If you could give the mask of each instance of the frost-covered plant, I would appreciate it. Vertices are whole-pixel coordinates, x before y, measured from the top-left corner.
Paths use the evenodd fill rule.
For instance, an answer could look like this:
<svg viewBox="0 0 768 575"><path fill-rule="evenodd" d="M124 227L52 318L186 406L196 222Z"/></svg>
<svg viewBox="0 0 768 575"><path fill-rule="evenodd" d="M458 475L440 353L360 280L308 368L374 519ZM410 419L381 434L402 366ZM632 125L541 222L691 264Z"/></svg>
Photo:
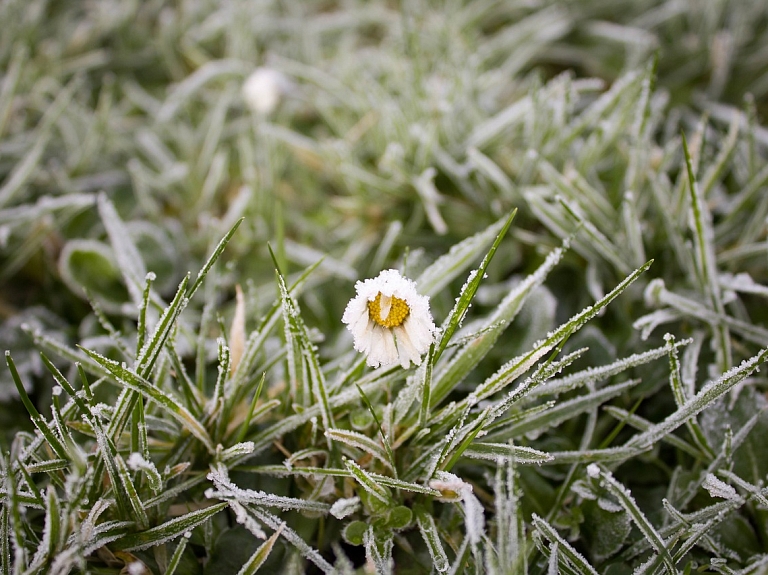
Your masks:
<svg viewBox="0 0 768 575"><path fill-rule="evenodd" d="M0 340L12 353L0 398L22 397L38 430L13 433L20 425L18 401L0 405L11 448L3 457L2 568L63 572L70 568L161 572L350 569L473 572L758 572L765 567L765 376L758 371L768 345L766 295L767 133L762 123L768 68L766 2L714 0L703 6L676 0L404 3L400 11L383 2L103 2L82 4L12 0L0 3L0 21L16 22L0 35L0 311ZM415 281L416 293L427 296L438 331L433 345L415 346L402 365L368 369L341 321L356 282L390 268ZM397 295L380 289L379 327L397 329L389 317ZM504 241L497 238L513 208L517 216ZM481 269L468 271L486 253Z"/></svg>
<svg viewBox="0 0 768 575"><path fill-rule="evenodd" d="M664 346L560 376L586 352L585 348L561 355L563 344L640 278L651 262L630 273L612 291L482 379L477 379L475 368L561 260L568 244L554 250L534 273L514 284L489 313L461 326L511 222L514 213L435 260L416 280L419 291L431 295L459 276L490 246L478 268L470 272L420 367L410 370L395 366L370 370L352 347L331 361L324 360L302 316L297 299L313 269L290 284L277 270L278 300L256 329L244 331L236 314L229 337L220 330L216 378L209 382L206 371L188 373L183 357L186 308L200 287L216 273L216 262L238 226L226 235L192 283L187 275L167 306L153 291L151 273L135 296L139 308L137 341L130 348L116 330L109 330L119 356L114 360L88 348L72 349L38 332L37 343L49 353L77 362L67 377L44 355L43 360L56 383L51 418L40 415L28 397L9 353L5 358L36 429L35 434L19 434L3 465L4 505L1 526L8 545L2 568L56 573L124 565L170 573L202 556L209 569L238 569L241 574L302 559L324 572L351 570L356 545L375 572L388 573L409 561L417 571L502 573L536 567L541 558L557 571L595 572L588 560L555 529L565 509L582 512L592 559L601 562L621 552L622 561L675 573L677 563L722 552L704 529L742 515L749 500L763 501L761 487L740 476L733 458L760 417L759 411L716 446L697 416L737 389L768 357L768 348L690 394L681 384L678 348L690 344L668 337ZM639 378L609 384L611 377L630 373L664 356L669 360L669 381L679 405L657 424L612 405L612 413L640 431L612 446L618 428L597 448L592 448L599 406L638 387ZM674 479L664 506L669 512L661 527L654 525L625 485L610 471L657 448L665 440L700 467L701 473ZM588 416L579 442L553 444L549 430ZM545 481L548 467L568 469L560 488L548 494L531 494L532 480ZM115 235L114 250L133 252L128 236ZM705 492L725 502L703 505L695 499ZM726 558L744 565L755 559L733 552ZM107 206L110 227L123 225ZM672 433L687 425L691 438ZM238 540L242 557L228 548ZM525 542L531 536L540 556ZM274 333L280 317L285 329ZM551 504L572 499L566 507Z"/></svg>

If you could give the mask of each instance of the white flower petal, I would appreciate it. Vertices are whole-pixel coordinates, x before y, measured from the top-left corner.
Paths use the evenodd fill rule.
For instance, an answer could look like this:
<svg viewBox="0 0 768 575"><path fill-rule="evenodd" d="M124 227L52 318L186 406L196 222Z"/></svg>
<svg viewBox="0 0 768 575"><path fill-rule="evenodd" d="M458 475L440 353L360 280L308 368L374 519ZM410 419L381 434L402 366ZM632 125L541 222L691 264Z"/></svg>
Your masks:
<svg viewBox="0 0 768 575"><path fill-rule="evenodd" d="M417 292L416 285L412 280L402 277L397 270L383 270L377 277L359 281L355 284L356 294L349 302L342 317L342 321L353 334L355 349L367 356L367 364L372 367L387 366L399 362L405 369L412 363L419 365L423 354L427 352L435 337L436 329L429 308L429 298ZM402 324L394 326L384 326L377 322L389 318L394 297L406 302L408 313ZM375 319L369 314L369 302L374 302L379 295L379 316Z"/></svg>
<svg viewBox="0 0 768 575"><path fill-rule="evenodd" d="M398 327L393 329L397 340L399 355L400 353L400 362L403 368L408 368L411 361L416 365L420 365L421 361L421 355L417 349L414 346L406 330L402 327Z"/></svg>

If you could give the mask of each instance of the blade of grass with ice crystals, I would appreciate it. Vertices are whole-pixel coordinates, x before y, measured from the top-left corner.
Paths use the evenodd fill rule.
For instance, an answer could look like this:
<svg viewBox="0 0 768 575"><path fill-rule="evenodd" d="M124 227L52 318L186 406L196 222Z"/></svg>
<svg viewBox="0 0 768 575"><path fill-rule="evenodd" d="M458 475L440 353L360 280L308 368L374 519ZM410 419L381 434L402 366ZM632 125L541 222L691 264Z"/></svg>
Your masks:
<svg viewBox="0 0 768 575"><path fill-rule="evenodd" d="M665 340L669 355L670 383L676 403L678 407L682 406L688 398L682 383L680 364L675 344L675 340L674 336L670 334L665 334ZM710 459L715 456L695 417L693 417L686 421L686 425L694 440L698 448Z"/></svg>
<svg viewBox="0 0 768 575"><path fill-rule="evenodd" d="M493 486L494 498L494 506L496 514L496 535L495 539L496 555L495 559L499 568L498 573L528 573L527 562L525 528L525 523L520 501L519 487L513 459L509 458L504 463L497 463Z"/></svg>
<svg viewBox="0 0 768 575"><path fill-rule="evenodd" d="M145 280L147 273L145 264L124 223L118 214L114 206L105 193L101 193L98 198L98 209L102 222L105 227L115 254L118 266L123 276L125 284L133 302L138 307L142 305ZM154 303L158 303L157 298Z"/></svg>
<svg viewBox="0 0 768 575"><path fill-rule="evenodd" d="M595 382L603 380L634 367L647 363L653 360L667 355L668 351L666 345L657 348L629 356L599 367L593 367L559 378L553 378L530 390L526 395L526 399L532 399L547 395L555 395L573 390L590 382ZM693 340L687 339L674 343L675 348L687 345Z"/></svg>
<svg viewBox="0 0 768 575"><path fill-rule="evenodd" d="M723 374L716 380L708 383L693 397L689 399L680 407L661 422L655 425L648 430L631 438L624 446L630 448L649 449L663 437L681 425L690 418L708 407L757 369L759 365L768 359L768 347L751 358L742 362L739 366L735 367Z"/></svg>
<svg viewBox="0 0 768 575"><path fill-rule="evenodd" d="M553 332L543 341L534 346L533 350L524 355L514 359L503 366L478 387L475 393L477 399L482 400L499 391L530 368L537 361L557 345L579 329L596 315L627 288L644 272L649 268L653 261L651 260L628 276L608 294L593 305L586 308Z"/></svg>
<svg viewBox="0 0 768 575"><path fill-rule="evenodd" d="M214 453L215 451L212 441L205 428L191 413L173 398L137 374L122 366L117 362L103 356L91 350L83 349L85 353L112 374L118 382L135 393L141 393L156 404L175 419L193 435L203 443L210 453ZM110 428L110 437L113 433Z"/></svg>
<svg viewBox="0 0 768 575"><path fill-rule="evenodd" d="M440 257L423 272L416 281L419 293L430 296L438 293L469 266L472 261L483 254L487 247L505 226L507 227L506 218L497 221L484 230L454 245L447 254Z"/></svg>
<svg viewBox="0 0 768 575"><path fill-rule="evenodd" d="M285 280L278 266L278 262L270 246L270 250L276 270L284 319L286 326L286 335L289 339L287 343L289 352L289 368L291 364L291 347L294 343L298 346L300 353L299 357L295 359L298 368L302 369L305 361L310 382L311 391L316 404L320 406L321 416L325 429L335 428L333 414L329 406L325 378L319 363L315 346L310 340L308 331L302 319L296 302L286 286Z"/></svg>
<svg viewBox="0 0 768 575"><path fill-rule="evenodd" d="M227 503L221 502L205 508L190 512L182 516L172 519L154 527L135 533L128 534L115 541L112 545L114 549L125 551L139 551L160 545L183 535L208 520L222 510L227 507Z"/></svg>
<svg viewBox="0 0 768 575"><path fill-rule="evenodd" d="M392 497L388 490L384 487L369 473L364 470L357 464L349 459L345 459L344 464L347 469L363 489L383 504L393 506L394 504Z"/></svg>
<svg viewBox="0 0 768 575"><path fill-rule="evenodd" d="M385 450L374 440L360 433L354 431L339 429L329 429L325 431L325 435L331 439L359 449L373 456L391 469L393 464L390 461Z"/></svg>
<svg viewBox="0 0 768 575"><path fill-rule="evenodd" d="M71 460L69 453L63 444L53 431L47 422L37 410L27 394L9 351L6 351L5 355L7 365L17 389L20 398L24 406L28 412L33 423L40 432L54 453L60 458L67 461Z"/></svg>
<svg viewBox="0 0 768 575"><path fill-rule="evenodd" d="M393 575L393 564L392 555L393 543L391 535L382 540L375 532L373 526L369 526L363 535L363 543L365 547L367 563L373 565L376 575Z"/></svg>
<svg viewBox="0 0 768 575"><path fill-rule="evenodd" d="M502 333L513 320L532 291L543 283L550 271L557 265L568 246L566 241L563 246L552 251L539 268L516 286L509 293L489 316L481 329L486 331L462 347L451 359L446 366L435 375L435 383L430 391L428 399L431 404L436 404L455 388L480 361L494 345Z"/></svg>
<svg viewBox="0 0 768 575"><path fill-rule="evenodd" d="M382 442L387 459L386 462L397 478L397 471L394 456L388 435L385 432L373 407L373 406L365 393L360 386L355 383L355 385L366 407L371 414L376 425ZM390 429L392 426L390 423Z"/></svg>
<svg viewBox="0 0 768 575"><path fill-rule="evenodd" d="M250 334L247 340L239 366L230 383L227 387L227 392L231 390L238 394L240 390L245 390L248 386L244 385L252 370L263 345L272 329L280 316L281 303L278 299L267 313L258 329ZM322 263L319 261L307 268L291 286L288 292L294 296L301 291L311 273Z"/></svg>
<svg viewBox="0 0 768 575"><path fill-rule="evenodd" d="M421 394L421 403L419 413L418 426L422 429L426 428L430 410L431 393L434 359L435 345L433 342L429 348L425 363L423 370L423 378L421 378L421 384L420 388Z"/></svg>
<svg viewBox="0 0 768 575"><path fill-rule="evenodd" d="M4 561L11 564L14 568L14 573L20 572L27 565L28 552L24 544L26 540L22 519L22 501L19 493L15 475L12 471L10 462L6 460L6 452L0 452L0 462L3 472L0 478L5 480L3 486L6 496L0 499L2 506L5 511L5 519L3 527L4 535L8 534L9 545L4 541L4 546L10 547L13 551L13 559L10 555L4 556Z"/></svg>
<svg viewBox="0 0 768 575"><path fill-rule="evenodd" d="M646 299L651 301L655 304L665 304L687 316L694 317L713 326L721 324L735 333L747 340L762 346L768 345L768 330L753 323L737 319L725 314L718 314L709 307L691 298L669 291L661 278L656 278L650 282L646 290ZM635 326L647 329L641 320L636 321ZM668 311L663 309L653 313ZM653 316L645 316L646 319Z"/></svg>
<svg viewBox="0 0 768 575"><path fill-rule="evenodd" d="M142 295L141 303L139 307L139 311L137 329L137 335L136 356L139 355L144 345L144 340L146 336L146 332L147 328L146 323L146 316L149 303L152 283L156 278L155 274L151 272L146 274L144 288Z"/></svg>
<svg viewBox="0 0 768 575"><path fill-rule="evenodd" d="M189 278L188 274L181 283L173 300L165 310L159 320L152 336L142 349L136 361L136 372L139 377L144 378L148 377L160 352L168 339L178 317L188 301L184 296ZM132 390L124 390L120 395L116 404L113 416L108 427L109 436L116 438L121 434L127 423L137 398ZM115 374L109 367L105 365L91 353L87 350L83 349L86 354L102 367L106 367L109 373Z"/></svg>
<svg viewBox="0 0 768 575"><path fill-rule="evenodd" d="M259 547L237 573L237 575L252 575L258 571L268 557L282 531L283 527L282 524L266 541L259 546Z"/></svg>
<svg viewBox="0 0 768 575"><path fill-rule="evenodd" d="M446 572L449 568L449 561L441 542L438 530L433 517L427 510L420 506L415 509L416 519L420 532L432 559L433 567L439 572Z"/></svg>
<svg viewBox="0 0 768 575"><path fill-rule="evenodd" d="M227 412L225 400L223 396L224 383L229 375L230 371L231 356L230 349L223 338L218 338L217 345L218 349L217 354L218 359L217 366L218 375L215 383L212 397L209 403L210 408L214 414L213 424L214 436L217 442L221 439L224 431L221 427L226 427L229 418Z"/></svg>
<svg viewBox="0 0 768 575"><path fill-rule="evenodd" d="M109 478L115 500L117 505L119 518L134 521L141 528L146 528L148 520L142 504L128 475L127 470L112 441L106 433L97 417L89 421L95 433L100 455Z"/></svg>
<svg viewBox="0 0 768 575"><path fill-rule="evenodd" d="M538 434L551 427L556 426L584 412L597 407L607 401L621 394L641 382L637 379L600 389L558 404L553 408L523 420L513 421L497 430L489 433L486 437L489 441L497 441L517 437L535 432ZM495 423L502 425L500 421Z"/></svg>
<svg viewBox="0 0 768 575"><path fill-rule="evenodd" d="M46 501L43 537L38 546L37 551L33 557L28 570L30 573L39 572L47 564L51 563L57 555L62 545L61 504L53 486L49 484L46 494L45 503Z"/></svg>
<svg viewBox="0 0 768 575"><path fill-rule="evenodd" d="M74 388L55 366L41 351L40 356L45 366L53 376L56 383L62 387L76 404L82 415L90 417L93 417L90 406L83 399L74 389Z"/></svg>
<svg viewBox="0 0 768 575"><path fill-rule="evenodd" d="M194 282L187 293L187 298L191 299L196 292L215 263L221 255L236 231L245 218L240 218L229 230L220 241L206 262L200 270Z"/></svg>
<svg viewBox="0 0 768 575"><path fill-rule="evenodd" d="M699 191L694 171L693 164L685 136L681 134L687 172L692 213L691 224L694 237L696 260L700 281L703 289L709 300L713 310L720 316L725 316L720 287L717 281L717 273L711 215ZM712 326L717 345L716 352L718 365L721 371L727 371L732 365L731 341L727 328L719 321Z"/></svg>
<svg viewBox="0 0 768 575"><path fill-rule="evenodd" d="M307 559L313 563L321 570L325 573L331 574L336 572L332 565L327 562L318 551L310 546L292 529L286 525L286 523L267 511L253 506L242 506L252 515L262 523L268 526L275 531L280 531L283 538L296 547L299 552Z"/></svg>
<svg viewBox="0 0 768 575"><path fill-rule="evenodd" d="M654 550L659 554L668 572L672 574L676 573L675 565L666 544L655 528L640 509L631 494L624 485L617 481L610 472L598 468L602 486L603 486L618 500L620 504L625 510Z"/></svg>
<svg viewBox="0 0 768 575"><path fill-rule="evenodd" d="M767 498L763 488L754 485L744 480L734 473L728 470L721 470L717 473L723 477L727 478L749 494L756 502L764 507L768 507L768 498Z"/></svg>
<svg viewBox="0 0 768 575"><path fill-rule="evenodd" d="M444 327L440 338L437 344L433 361L436 363L447 346L452 336L460 326L483 278L489 264L511 224L517 212L513 210L508 216L490 248L486 254L478 269L471 272L460 292L455 305L444 322ZM432 404L436 403L433 398Z"/></svg>
<svg viewBox="0 0 768 575"><path fill-rule="evenodd" d="M180 540L170 560L169 560L167 568L164 575L175 575L177 569L187 545L189 538L185 535Z"/></svg>
<svg viewBox="0 0 768 575"><path fill-rule="evenodd" d="M512 461L517 464L539 464L552 461L554 458L548 453L528 447L502 443L473 442L464 453L465 456L474 459L479 459L492 461L507 460Z"/></svg>
<svg viewBox="0 0 768 575"><path fill-rule="evenodd" d="M219 468L210 472L207 477L213 482L215 489L208 489L205 496L209 499L220 499L228 501L235 501L242 504L250 504L262 507L275 507L284 511L291 510L297 510L306 512L328 514L331 505L322 502L285 496L281 496L254 490L240 488L229 479L221 463Z"/></svg>
<svg viewBox="0 0 768 575"><path fill-rule="evenodd" d="M143 377L148 377L161 350L170 336L172 330L178 317L186 306L188 302L186 295L186 290L189 280L189 275L187 274L180 284L172 301L163 312L158 322L152 335L141 350L136 361L136 372Z"/></svg>
<svg viewBox="0 0 768 575"><path fill-rule="evenodd" d="M584 557L580 554L562 537L557 532L549 523L534 513L532 516L532 523L534 528L533 539L539 549L546 554L547 552L543 539L547 540L553 545L557 546L558 555L562 554L563 557L562 561L558 556L558 563L563 572L574 572L583 575L598 575L597 571L590 565ZM563 563L567 561L565 565Z"/></svg>
<svg viewBox="0 0 768 575"><path fill-rule="evenodd" d="M324 468L314 467L294 467L289 469L284 465L265 465L261 466L240 466L238 470L262 473L279 477L292 476L302 476L311 477L315 475L338 477L354 477L353 473L347 469ZM371 472L366 472L369 478L373 479L376 483L390 488L402 490L438 497L440 496L440 492L420 484L401 480Z"/></svg>
<svg viewBox="0 0 768 575"><path fill-rule="evenodd" d="M641 431L645 431L651 427L653 423L641 417L615 406L604 406L604 411L608 413L619 421ZM673 434L667 434L661 440L687 453L697 460L701 460L706 456L701 451L689 443ZM614 438L609 437L610 441ZM608 442L606 441L603 446Z"/></svg>

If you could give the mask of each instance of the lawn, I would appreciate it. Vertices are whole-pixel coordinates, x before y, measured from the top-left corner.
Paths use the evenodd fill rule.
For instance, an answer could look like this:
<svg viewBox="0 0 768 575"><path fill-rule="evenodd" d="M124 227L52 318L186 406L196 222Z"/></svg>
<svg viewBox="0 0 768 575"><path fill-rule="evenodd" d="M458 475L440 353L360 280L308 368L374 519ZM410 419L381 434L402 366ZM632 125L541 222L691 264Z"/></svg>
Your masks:
<svg viewBox="0 0 768 575"><path fill-rule="evenodd" d="M0 369L0 573L116 574L385 573L542 574L768 573L768 381L761 366L768 358L768 8L764 0L458 0L398 2L350 0L108 0L96 1L0 0L0 338L8 366Z"/></svg>

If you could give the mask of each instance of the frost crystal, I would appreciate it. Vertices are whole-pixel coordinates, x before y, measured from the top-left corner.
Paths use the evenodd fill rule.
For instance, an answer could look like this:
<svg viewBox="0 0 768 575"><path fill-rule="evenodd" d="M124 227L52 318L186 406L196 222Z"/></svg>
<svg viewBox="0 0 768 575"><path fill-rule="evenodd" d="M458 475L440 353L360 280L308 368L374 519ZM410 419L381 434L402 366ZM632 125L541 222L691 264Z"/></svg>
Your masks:
<svg viewBox="0 0 768 575"><path fill-rule="evenodd" d="M587 470L586 470L589 477L594 479L595 478L599 477L600 473L600 469L598 465L592 463L587 466Z"/></svg>
<svg viewBox="0 0 768 575"><path fill-rule="evenodd" d="M342 519L354 513L359 507L360 500L359 497L353 497L351 498L343 498L338 500L331 506L330 513L338 519Z"/></svg>
<svg viewBox="0 0 768 575"><path fill-rule="evenodd" d="M712 498L720 498L733 501L739 501L741 498L733 487L727 484L710 473L706 477L702 485L709 493Z"/></svg>
<svg viewBox="0 0 768 575"><path fill-rule="evenodd" d="M234 513L237 522L242 525L256 537L260 539L266 539L266 535L258 522L248 515L246 509L238 503L231 501L230 505Z"/></svg>
<svg viewBox="0 0 768 575"><path fill-rule="evenodd" d="M368 365L372 367L387 366L399 363L404 368L409 367L411 362L420 366L422 356L434 341L436 329L429 308L429 298L418 293L414 282L401 276L397 270L383 270L378 277L356 283L357 294L348 304L341 320L353 334L355 349L366 355Z"/></svg>

